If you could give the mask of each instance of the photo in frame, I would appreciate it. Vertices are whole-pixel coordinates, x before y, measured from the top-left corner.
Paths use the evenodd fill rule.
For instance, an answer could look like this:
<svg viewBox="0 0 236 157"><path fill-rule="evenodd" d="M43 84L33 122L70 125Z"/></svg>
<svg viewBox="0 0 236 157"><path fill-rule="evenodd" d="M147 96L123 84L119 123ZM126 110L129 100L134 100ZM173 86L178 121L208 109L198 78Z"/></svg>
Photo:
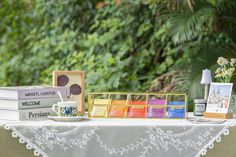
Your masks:
<svg viewBox="0 0 236 157"><path fill-rule="evenodd" d="M211 83L208 99L207 104L206 112L217 113L228 113L230 102L231 94L233 86L233 83Z"/></svg>
<svg viewBox="0 0 236 157"><path fill-rule="evenodd" d="M68 100L71 101L76 101L78 105L77 106L77 110L78 114L84 114L85 108L85 73L82 71L76 70L74 71L53 71L53 86L59 86L68 87L68 88L70 95L68 96Z"/></svg>

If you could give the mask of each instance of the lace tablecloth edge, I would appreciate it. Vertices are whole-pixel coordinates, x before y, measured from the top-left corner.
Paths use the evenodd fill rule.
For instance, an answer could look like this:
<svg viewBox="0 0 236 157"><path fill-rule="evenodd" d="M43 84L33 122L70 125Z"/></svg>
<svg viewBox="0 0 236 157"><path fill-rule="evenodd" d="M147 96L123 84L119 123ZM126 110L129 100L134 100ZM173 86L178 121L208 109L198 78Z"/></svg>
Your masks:
<svg viewBox="0 0 236 157"><path fill-rule="evenodd" d="M28 150L32 150L32 149L34 150L34 154L35 156L39 156L42 155L44 157L48 157L48 155L46 154L40 149L35 145L28 139L22 135L19 131L14 128L13 128L6 124L2 125L4 126L4 129L8 130L12 130L12 137L15 138L19 138L19 143L24 144L26 144L26 149Z"/></svg>
<svg viewBox="0 0 236 157"><path fill-rule="evenodd" d="M218 133L216 137L215 137L210 141L209 142L196 156L196 157L200 157L202 154L202 156L206 155L208 149L213 149L214 147L214 143L217 142L217 143L221 142L222 135L226 135L225 136L229 135L230 131L230 129L229 131L230 127L235 127L236 125L236 124L230 124L228 125L227 125Z"/></svg>
<svg viewBox="0 0 236 157"><path fill-rule="evenodd" d="M4 128L4 129L8 130L12 130L12 137L15 138L19 138L19 143L24 144L26 144L26 149L31 150L33 149L34 150L34 154L35 156L39 156L42 155L44 157L48 157L48 155L46 154L39 148L35 145L28 139L25 137L16 129L7 124L3 124ZM207 144L201 150L196 156L196 157L200 157L202 154L202 156L206 155L208 149L213 149L215 141L216 142L221 142L222 135L226 135L225 136L229 135L230 131L230 127L235 127L236 125L236 124L228 124L230 125L225 125L225 127Z"/></svg>

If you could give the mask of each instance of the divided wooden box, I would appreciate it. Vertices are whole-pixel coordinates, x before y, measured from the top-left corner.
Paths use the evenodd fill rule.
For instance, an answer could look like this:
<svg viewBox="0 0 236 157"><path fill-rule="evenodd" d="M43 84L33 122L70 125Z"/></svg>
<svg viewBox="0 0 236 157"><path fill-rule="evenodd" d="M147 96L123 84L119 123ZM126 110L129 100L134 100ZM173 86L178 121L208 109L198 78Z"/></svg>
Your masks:
<svg viewBox="0 0 236 157"><path fill-rule="evenodd" d="M97 93L88 93L88 113L89 117L108 118L163 118L161 119L170 118L187 118L187 95L183 93L140 93L118 92L99 92Z"/></svg>

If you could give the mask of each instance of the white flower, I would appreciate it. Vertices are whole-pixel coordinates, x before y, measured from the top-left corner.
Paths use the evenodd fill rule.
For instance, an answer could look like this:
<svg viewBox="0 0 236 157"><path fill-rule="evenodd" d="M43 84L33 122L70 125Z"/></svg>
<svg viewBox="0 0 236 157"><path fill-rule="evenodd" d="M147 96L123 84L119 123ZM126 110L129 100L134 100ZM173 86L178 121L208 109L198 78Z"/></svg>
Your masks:
<svg viewBox="0 0 236 157"><path fill-rule="evenodd" d="M223 57L219 57L217 61L218 65L219 63L219 67L215 72L215 78L216 78L221 82L229 82L234 74L235 70L236 60L236 58L232 58L229 60L227 60L227 59Z"/></svg>
<svg viewBox="0 0 236 157"><path fill-rule="evenodd" d="M232 58L230 62L230 66L234 67L232 66L234 66L236 62L236 58Z"/></svg>
<svg viewBox="0 0 236 157"><path fill-rule="evenodd" d="M220 66L228 64L230 62L225 58L223 57L219 57L217 61L217 62Z"/></svg>

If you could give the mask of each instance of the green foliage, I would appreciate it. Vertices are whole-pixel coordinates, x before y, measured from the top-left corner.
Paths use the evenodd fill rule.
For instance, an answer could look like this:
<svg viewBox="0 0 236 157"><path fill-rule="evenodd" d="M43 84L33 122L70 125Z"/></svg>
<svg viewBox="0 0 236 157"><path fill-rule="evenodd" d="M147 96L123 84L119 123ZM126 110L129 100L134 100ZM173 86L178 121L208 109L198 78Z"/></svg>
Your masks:
<svg viewBox="0 0 236 157"><path fill-rule="evenodd" d="M236 7L236 2L231 0L219 1L205 1L199 0L194 4L193 9L195 11L187 10L181 10L173 11L169 14L170 20L169 28L172 34L172 41L183 48L187 48L185 52L190 51L191 53L190 57L191 61L186 67L190 70L189 76L184 76L188 83L185 88L188 92L191 99L203 96L199 84L202 70L207 68L212 70L213 78L215 69L216 61L219 56L224 56L227 58L236 56L236 49L235 45L236 41L235 30L233 25L234 21L235 23L236 15L234 11Z"/></svg>
<svg viewBox="0 0 236 157"><path fill-rule="evenodd" d="M141 0L135 1L125 1L119 6L115 3L108 1L104 7L95 9L96 1L78 1L74 0L68 1L59 1L59 4L54 1L39 0L35 1L22 1L18 3L13 3L16 1L3 1L4 6L3 8L18 15L21 22L16 25L14 29L25 29L20 32L14 34L14 38L9 36L4 37L6 42L1 46L1 55L11 55L8 57L2 56L2 66L7 72L1 71L1 85L15 85L32 84L51 83L51 74L54 69L67 70L73 70L78 69L83 70L87 73L86 86L86 91L113 90L120 90L143 91L148 89L152 80L157 76L168 71L171 66L174 65L176 60L180 59L182 54L174 50L166 25L163 25L163 20L156 16L161 10L156 3L152 5L144 4ZM22 45L20 48L15 45L13 50L11 45L18 42ZM3 14L8 14L4 9ZM7 16L5 19L11 21ZM6 36L2 31L1 35ZM21 14L17 14L18 10Z"/></svg>
<svg viewBox="0 0 236 157"><path fill-rule="evenodd" d="M0 85L27 85L34 84L51 83L51 74L54 69L73 69L73 65L78 61L71 57L79 53L78 47L80 32L87 31L87 24L89 26L95 13L95 2L91 1L87 2L74 0L68 1L59 1L56 3L52 0L49 1L45 0L27 1L9 0L11 1L5 0L0 3L0 14L3 25L0 32L1 39L0 52L1 67L0 78Z"/></svg>
<svg viewBox="0 0 236 157"><path fill-rule="evenodd" d="M160 11L158 9L152 10L151 6L143 4L142 1L123 1L121 5L118 6L112 3L107 5L102 8L98 9L94 24L90 28L91 33L87 34L87 37L80 46L86 55L82 57L90 59L93 58L90 67L87 63L85 69L90 72L87 75L87 82L90 86L92 90L147 90L149 87L151 82L156 76L168 71L168 70L174 63L179 54L171 48L171 42L167 32L166 25L163 25L161 19L156 18L156 12ZM96 59L98 64L92 64ZM163 42L167 42L164 45Z"/></svg>
<svg viewBox="0 0 236 157"><path fill-rule="evenodd" d="M199 81L202 69L209 68L214 70L214 65L219 56L234 57L236 50L236 40L235 31L236 15L235 10L236 4L234 0L223 0L219 1L211 0L201 0L197 1L185 0L181 1L141 0L124 0L119 4L113 0L106 0L104 5L97 7L98 0L72 0L68 1L42 0L2 0L0 3L0 15L1 19L0 28L0 85L20 85L43 84L51 84L52 78L51 74L53 70L82 70L86 72L86 92L97 91L112 91L116 90L125 91L145 91L149 89L153 80L169 71L182 70L186 75L176 77L179 86L174 90L184 92L189 92L192 98L200 97L202 89L199 85Z"/></svg>

